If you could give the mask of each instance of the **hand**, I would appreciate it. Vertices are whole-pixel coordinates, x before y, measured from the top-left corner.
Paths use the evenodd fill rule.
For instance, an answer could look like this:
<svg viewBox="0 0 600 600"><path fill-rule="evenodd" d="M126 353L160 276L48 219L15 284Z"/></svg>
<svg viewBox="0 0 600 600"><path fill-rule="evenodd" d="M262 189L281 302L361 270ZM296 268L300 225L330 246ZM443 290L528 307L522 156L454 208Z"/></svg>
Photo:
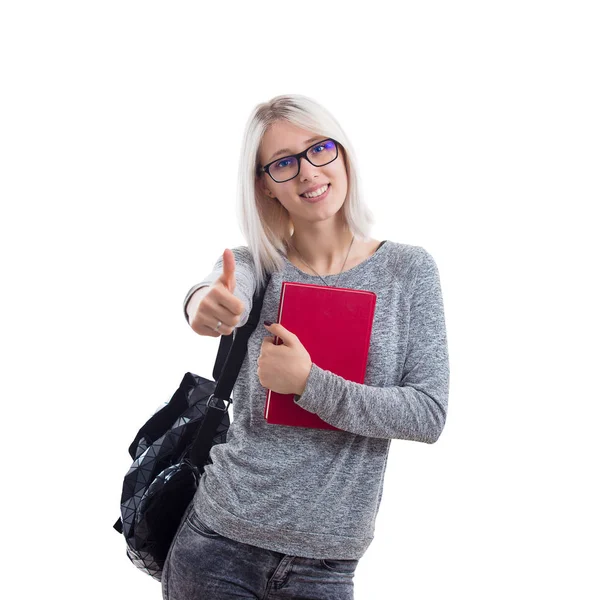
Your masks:
<svg viewBox="0 0 600 600"><path fill-rule="evenodd" d="M214 337L231 334L240 321L245 307L243 302L233 294L236 287L235 272L235 257L231 249L225 249L223 256L223 273L208 289L200 301L190 322L192 329L200 335ZM219 320L223 322L218 331L214 330Z"/></svg>
<svg viewBox="0 0 600 600"><path fill-rule="evenodd" d="M274 337L267 337L263 340L259 357L257 362L259 380L262 386L277 393L286 394L296 394L301 395L304 391L312 365L312 361L310 355L296 335L286 329L281 324L275 323L269 326L265 326L267 330L282 340L283 344L274 344Z"/></svg>

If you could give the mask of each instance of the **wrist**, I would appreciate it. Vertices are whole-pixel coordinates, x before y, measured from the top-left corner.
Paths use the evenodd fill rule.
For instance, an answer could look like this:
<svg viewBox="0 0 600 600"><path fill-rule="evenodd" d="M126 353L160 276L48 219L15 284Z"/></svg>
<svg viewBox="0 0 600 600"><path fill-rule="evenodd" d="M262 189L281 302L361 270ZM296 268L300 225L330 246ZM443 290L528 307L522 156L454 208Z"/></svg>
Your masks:
<svg viewBox="0 0 600 600"><path fill-rule="evenodd" d="M312 365L313 363L311 362L309 367L308 372L305 378L303 384L297 392L296 395L301 397L304 392L305 392L308 381L309 376L312 369Z"/></svg>
<svg viewBox="0 0 600 600"><path fill-rule="evenodd" d="M195 314L201 301L208 291L210 287L207 285L200 288L193 293L190 297L187 303L186 308L186 313L189 323Z"/></svg>

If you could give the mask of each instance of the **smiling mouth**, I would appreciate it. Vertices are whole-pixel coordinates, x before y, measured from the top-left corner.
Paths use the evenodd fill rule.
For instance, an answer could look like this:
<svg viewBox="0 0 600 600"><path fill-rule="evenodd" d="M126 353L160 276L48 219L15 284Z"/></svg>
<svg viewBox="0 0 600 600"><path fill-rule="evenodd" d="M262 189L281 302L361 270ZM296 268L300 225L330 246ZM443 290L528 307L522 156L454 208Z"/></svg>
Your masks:
<svg viewBox="0 0 600 600"><path fill-rule="evenodd" d="M320 195L316 196L308 196L301 194L300 195L302 198L310 202L313 202L318 200L324 197L328 192L331 186L330 182L326 186L324 190Z"/></svg>

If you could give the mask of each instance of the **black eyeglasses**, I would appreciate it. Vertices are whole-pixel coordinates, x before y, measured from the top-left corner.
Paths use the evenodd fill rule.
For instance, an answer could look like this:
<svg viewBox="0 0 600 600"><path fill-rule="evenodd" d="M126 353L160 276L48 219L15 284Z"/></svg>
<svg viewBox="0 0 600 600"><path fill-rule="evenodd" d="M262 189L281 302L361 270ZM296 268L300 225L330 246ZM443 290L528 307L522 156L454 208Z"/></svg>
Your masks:
<svg viewBox="0 0 600 600"><path fill-rule="evenodd" d="M276 183L282 183L292 179L298 175L300 170L300 162L301 158L305 158L308 162L314 166L321 167L334 161L338 156L338 143L331 138L327 138L311 146L302 152L292 155L277 159L262 167L258 167L258 175L265 171Z"/></svg>

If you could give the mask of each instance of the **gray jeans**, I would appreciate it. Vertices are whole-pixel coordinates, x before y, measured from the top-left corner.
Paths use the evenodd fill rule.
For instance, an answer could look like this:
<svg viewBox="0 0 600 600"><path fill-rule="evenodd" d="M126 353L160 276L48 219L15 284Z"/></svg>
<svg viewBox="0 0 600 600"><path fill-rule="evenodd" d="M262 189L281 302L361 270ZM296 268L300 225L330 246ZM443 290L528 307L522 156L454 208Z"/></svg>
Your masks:
<svg viewBox="0 0 600 600"><path fill-rule="evenodd" d="M161 586L164 600L353 600L353 579L358 560L344 559L317 559L288 555L232 540L213 531L199 519L191 502L172 542L163 570Z"/></svg>

